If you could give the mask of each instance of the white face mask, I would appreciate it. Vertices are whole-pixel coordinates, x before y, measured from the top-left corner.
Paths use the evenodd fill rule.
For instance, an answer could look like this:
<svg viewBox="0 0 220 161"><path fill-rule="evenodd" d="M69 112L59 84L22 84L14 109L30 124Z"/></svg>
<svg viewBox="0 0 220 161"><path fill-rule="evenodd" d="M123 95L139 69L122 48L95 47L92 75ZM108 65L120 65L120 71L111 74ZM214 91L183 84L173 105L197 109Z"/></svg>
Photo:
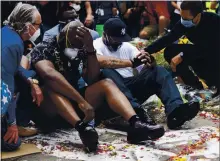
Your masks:
<svg viewBox="0 0 220 161"><path fill-rule="evenodd" d="M35 31L35 33L31 36L29 40L33 42L40 36L41 32L40 31L40 27L39 29Z"/></svg>
<svg viewBox="0 0 220 161"><path fill-rule="evenodd" d="M70 60L74 60L78 55L79 49L75 48L74 49L72 48L65 48L64 53L64 55L68 57Z"/></svg>
<svg viewBox="0 0 220 161"><path fill-rule="evenodd" d="M78 4L72 3L70 6L77 12L81 9L81 6Z"/></svg>

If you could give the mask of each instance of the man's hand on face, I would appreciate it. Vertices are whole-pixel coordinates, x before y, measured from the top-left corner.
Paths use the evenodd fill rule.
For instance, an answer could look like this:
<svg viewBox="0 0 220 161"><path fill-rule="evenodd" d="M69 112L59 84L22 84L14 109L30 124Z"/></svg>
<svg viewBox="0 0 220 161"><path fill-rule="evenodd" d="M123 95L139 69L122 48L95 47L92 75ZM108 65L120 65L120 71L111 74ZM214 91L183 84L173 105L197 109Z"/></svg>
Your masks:
<svg viewBox="0 0 220 161"><path fill-rule="evenodd" d="M172 59L170 65L173 72L176 72L176 66L182 62L182 58L180 54L177 55L173 58Z"/></svg>
<svg viewBox="0 0 220 161"><path fill-rule="evenodd" d="M89 30L85 27L78 27L77 29L77 33L76 38L83 43L84 47L85 48L87 52L91 52L92 53L94 51L93 40Z"/></svg>
<svg viewBox="0 0 220 161"><path fill-rule="evenodd" d="M18 140L18 130L17 125L12 125L10 126L9 126L5 135L3 139L4 139L5 142L10 143L8 144L15 143L16 144Z"/></svg>

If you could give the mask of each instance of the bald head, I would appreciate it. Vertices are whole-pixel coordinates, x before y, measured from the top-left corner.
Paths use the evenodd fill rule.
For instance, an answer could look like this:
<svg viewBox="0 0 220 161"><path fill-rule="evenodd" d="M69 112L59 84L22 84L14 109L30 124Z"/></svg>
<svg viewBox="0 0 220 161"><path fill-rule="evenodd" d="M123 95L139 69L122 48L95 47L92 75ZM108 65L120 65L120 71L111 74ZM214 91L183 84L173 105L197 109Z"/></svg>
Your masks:
<svg viewBox="0 0 220 161"><path fill-rule="evenodd" d="M69 22L65 27L64 27L60 33L59 39L61 40L65 40L65 47L77 48L81 48L83 47L83 43L76 38L77 33L76 31L78 27L85 26L79 21L77 20Z"/></svg>

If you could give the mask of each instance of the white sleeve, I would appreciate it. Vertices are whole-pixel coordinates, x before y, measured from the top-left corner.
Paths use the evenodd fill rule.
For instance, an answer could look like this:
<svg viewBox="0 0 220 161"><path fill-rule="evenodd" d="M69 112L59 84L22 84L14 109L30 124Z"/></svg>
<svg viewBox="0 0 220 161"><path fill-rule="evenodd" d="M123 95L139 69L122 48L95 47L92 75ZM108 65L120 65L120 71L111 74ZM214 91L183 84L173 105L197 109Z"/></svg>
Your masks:
<svg viewBox="0 0 220 161"><path fill-rule="evenodd" d="M100 44L99 40L98 42L99 39L97 39L93 41L93 45L96 50L96 53L99 55L103 55Z"/></svg>
<svg viewBox="0 0 220 161"><path fill-rule="evenodd" d="M128 42L128 47L130 55L130 60L133 60L140 52L136 47L129 43Z"/></svg>

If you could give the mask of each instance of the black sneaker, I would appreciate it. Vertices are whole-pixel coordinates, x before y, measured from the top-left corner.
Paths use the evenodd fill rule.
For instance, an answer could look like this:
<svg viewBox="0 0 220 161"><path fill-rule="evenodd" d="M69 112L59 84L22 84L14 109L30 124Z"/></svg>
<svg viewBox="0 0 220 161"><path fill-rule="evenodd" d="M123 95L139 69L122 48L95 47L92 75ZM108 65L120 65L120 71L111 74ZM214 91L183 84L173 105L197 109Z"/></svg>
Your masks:
<svg viewBox="0 0 220 161"><path fill-rule="evenodd" d="M149 116L146 110L140 107L141 108L134 108L134 109L136 113L139 117L142 122L152 125L157 125L155 121L154 121L152 117Z"/></svg>
<svg viewBox="0 0 220 161"><path fill-rule="evenodd" d="M78 130L80 138L81 138L83 145L84 143L85 149L89 152L95 152L97 150L98 140L98 134L96 130L92 126L86 125L84 126L86 127L82 127Z"/></svg>
<svg viewBox="0 0 220 161"><path fill-rule="evenodd" d="M161 125L150 125L141 121L136 121L136 122L132 128L128 131L127 137L127 141L130 143L134 144L138 143L142 141L149 140L154 140L159 138L163 136L165 132L164 127Z"/></svg>
<svg viewBox="0 0 220 161"><path fill-rule="evenodd" d="M169 129L176 129L181 127L185 122L190 120L194 118L198 113L200 109L200 105L199 102L192 101L184 104L182 104L178 107L170 114L169 115L167 119L167 124Z"/></svg>

